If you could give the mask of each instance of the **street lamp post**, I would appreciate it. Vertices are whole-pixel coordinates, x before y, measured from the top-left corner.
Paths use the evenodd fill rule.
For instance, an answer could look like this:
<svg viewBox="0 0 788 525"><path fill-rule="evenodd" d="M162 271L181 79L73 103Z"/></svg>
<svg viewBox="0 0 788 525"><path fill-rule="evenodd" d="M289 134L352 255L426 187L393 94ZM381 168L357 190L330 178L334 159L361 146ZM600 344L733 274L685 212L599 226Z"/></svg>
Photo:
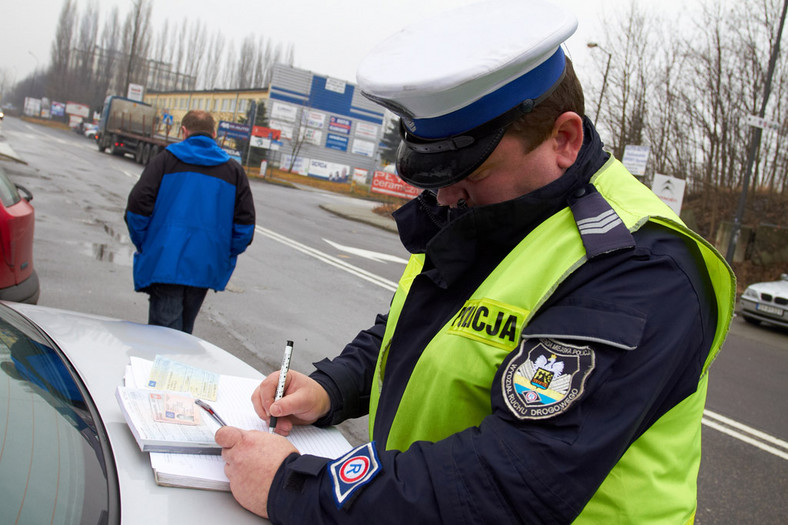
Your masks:
<svg viewBox="0 0 788 525"><path fill-rule="evenodd" d="M39 67L39 61L37 57L32 51L28 50L28 54L35 59L36 63L36 67L34 71L33 79L32 94L35 98L36 95L37 79Z"/></svg>
<svg viewBox="0 0 788 525"><path fill-rule="evenodd" d="M587 43L587 48L597 48L606 53L608 57L605 70L603 77L603 81L602 86L600 92L599 101L597 106L596 113L594 121L594 125L596 126L597 121L606 87L607 79L612 58L612 54L595 42L591 42Z"/></svg>

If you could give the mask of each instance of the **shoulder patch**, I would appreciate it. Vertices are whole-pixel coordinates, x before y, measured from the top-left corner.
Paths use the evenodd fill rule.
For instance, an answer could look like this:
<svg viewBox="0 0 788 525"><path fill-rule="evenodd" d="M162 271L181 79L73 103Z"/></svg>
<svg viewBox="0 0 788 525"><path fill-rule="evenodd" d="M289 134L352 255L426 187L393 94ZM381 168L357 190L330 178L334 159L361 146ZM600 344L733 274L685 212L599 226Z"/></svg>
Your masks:
<svg viewBox="0 0 788 525"><path fill-rule="evenodd" d="M518 352L507 365L502 376L501 385L505 402L513 415L522 420L537 420L552 417L565 411L582 395L586 380L595 367L595 354L589 346L576 346L550 339L523 339Z"/></svg>
<svg viewBox="0 0 788 525"><path fill-rule="evenodd" d="M372 480L381 469L374 442L359 446L343 456L327 464L332 483L332 490L337 508L341 509L354 493Z"/></svg>

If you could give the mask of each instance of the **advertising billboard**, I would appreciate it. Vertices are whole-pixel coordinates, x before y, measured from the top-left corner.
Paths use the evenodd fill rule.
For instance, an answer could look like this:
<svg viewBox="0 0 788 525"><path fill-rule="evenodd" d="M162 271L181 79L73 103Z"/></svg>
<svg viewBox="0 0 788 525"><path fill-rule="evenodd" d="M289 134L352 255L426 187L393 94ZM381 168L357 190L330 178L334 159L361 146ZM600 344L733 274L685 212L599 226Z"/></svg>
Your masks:
<svg viewBox="0 0 788 525"><path fill-rule="evenodd" d="M409 199L415 198L422 191L404 182L404 181L395 174L382 171L375 171L373 177L371 188L371 192L379 193Z"/></svg>

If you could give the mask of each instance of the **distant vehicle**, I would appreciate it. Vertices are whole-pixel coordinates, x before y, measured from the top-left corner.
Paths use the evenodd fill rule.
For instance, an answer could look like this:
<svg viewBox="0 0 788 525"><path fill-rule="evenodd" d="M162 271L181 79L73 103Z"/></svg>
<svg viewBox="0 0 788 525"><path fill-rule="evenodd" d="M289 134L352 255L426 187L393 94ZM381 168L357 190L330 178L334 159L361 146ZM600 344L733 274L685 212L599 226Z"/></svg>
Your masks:
<svg viewBox="0 0 788 525"><path fill-rule="evenodd" d="M98 125L89 123L83 125L83 133L86 138L96 139L98 134Z"/></svg>
<svg viewBox="0 0 788 525"><path fill-rule="evenodd" d="M35 212L29 202L34 198L27 189L11 182L0 165L0 258L0 299L34 304L38 301L40 290L38 277L33 265L33 246Z"/></svg>
<svg viewBox="0 0 788 525"><path fill-rule="evenodd" d="M745 320L754 324L759 324L763 321L788 328L788 274L782 274L779 281L756 283L747 287L740 300L741 306L741 313Z"/></svg>
<svg viewBox="0 0 788 525"><path fill-rule="evenodd" d="M260 524L262 520L239 505L228 492L157 486L148 454L139 451L114 397L115 388L121 384L130 356L153 360L158 355L220 373L251 377L263 377L251 367L213 344L172 329L20 303L0 303L0 404L3 408L2 467L0 471L0 513L3 523L125 524L168 525L204 523Z"/></svg>
<svg viewBox="0 0 788 525"><path fill-rule="evenodd" d="M147 165L148 161L171 143L181 141L180 137L157 134L156 130L159 118L157 109L148 104L123 97L111 96L106 97L98 126L97 143L98 149L102 152L108 150L110 154L117 155L131 153L139 164Z"/></svg>
<svg viewBox="0 0 788 525"><path fill-rule="evenodd" d="M3 104L0 108L0 115L6 114L14 116L19 114L19 111L13 103L8 102ZM0 117L0 120L2 120L2 117Z"/></svg>

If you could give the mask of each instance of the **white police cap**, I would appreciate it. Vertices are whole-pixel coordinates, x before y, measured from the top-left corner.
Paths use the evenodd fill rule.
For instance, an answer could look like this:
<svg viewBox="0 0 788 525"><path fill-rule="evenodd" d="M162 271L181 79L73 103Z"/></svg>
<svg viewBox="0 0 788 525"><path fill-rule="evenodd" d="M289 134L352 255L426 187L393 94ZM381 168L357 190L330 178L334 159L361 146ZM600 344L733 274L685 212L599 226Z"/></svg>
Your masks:
<svg viewBox="0 0 788 525"><path fill-rule="evenodd" d="M564 8L543 0L487 0L455 8L407 27L377 45L362 61L357 71L357 81L362 93L400 116L402 141L398 151L397 165L400 176L411 184L425 188L436 188L457 182L479 167L495 148L509 123L530 110L551 92L564 75L565 59L560 46L577 28L577 18Z"/></svg>

